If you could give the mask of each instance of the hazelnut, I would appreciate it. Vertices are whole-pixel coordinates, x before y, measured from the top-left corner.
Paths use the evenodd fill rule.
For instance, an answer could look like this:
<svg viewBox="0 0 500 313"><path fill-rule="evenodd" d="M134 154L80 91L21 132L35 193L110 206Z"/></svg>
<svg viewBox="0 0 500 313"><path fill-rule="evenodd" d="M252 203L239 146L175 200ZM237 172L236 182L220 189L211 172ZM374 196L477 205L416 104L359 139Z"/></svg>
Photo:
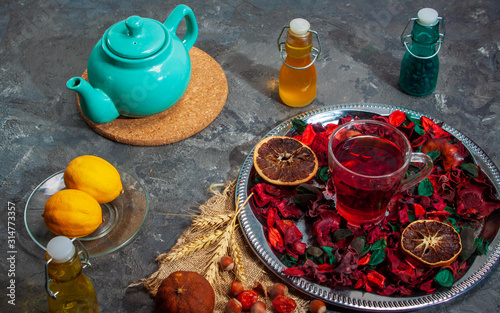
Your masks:
<svg viewBox="0 0 500 313"><path fill-rule="evenodd" d="M241 313L242 311L242 305L237 299L233 298L227 302L225 310L225 313Z"/></svg>
<svg viewBox="0 0 500 313"><path fill-rule="evenodd" d="M311 313L325 313L326 311L326 307L325 303L320 300L315 299L310 302L309 309Z"/></svg>
<svg viewBox="0 0 500 313"><path fill-rule="evenodd" d="M220 263L221 269L224 271L229 271L233 270L234 266L234 262L232 258L228 256L223 256L222 258L221 256Z"/></svg>
<svg viewBox="0 0 500 313"><path fill-rule="evenodd" d="M261 301L258 301L254 303L251 308L250 313L265 313L266 311L266 307L265 303Z"/></svg>
<svg viewBox="0 0 500 313"><path fill-rule="evenodd" d="M276 296L280 295L287 296L288 294L288 287L285 285L281 283L275 283L271 288L269 291L269 295L273 300Z"/></svg>
<svg viewBox="0 0 500 313"><path fill-rule="evenodd" d="M231 285L230 295L234 297L235 297L244 290L244 289L243 285L239 282L235 281L233 281Z"/></svg>

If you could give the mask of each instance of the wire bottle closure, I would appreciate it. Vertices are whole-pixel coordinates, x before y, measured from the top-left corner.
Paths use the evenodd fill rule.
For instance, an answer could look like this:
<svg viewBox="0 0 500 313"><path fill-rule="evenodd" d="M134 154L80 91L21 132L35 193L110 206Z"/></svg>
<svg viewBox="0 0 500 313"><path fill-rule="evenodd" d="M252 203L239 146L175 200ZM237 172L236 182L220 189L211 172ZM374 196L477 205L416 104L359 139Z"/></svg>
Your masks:
<svg viewBox="0 0 500 313"><path fill-rule="evenodd" d="M311 62L307 65L303 67L295 67L290 65L286 63L284 54L286 42L284 41L280 41L281 38L285 30L286 29L291 27L287 25L285 25L282 29L282 30L277 40L278 48L279 49L281 58L283 63L290 68L297 70L301 70L306 69L313 65L314 63L321 53L321 45L318 33L315 31L309 30L307 31L315 35L317 40L319 49L315 47L311 47L314 52L315 53L312 53L313 58Z"/></svg>
<svg viewBox="0 0 500 313"><path fill-rule="evenodd" d="M440 50L442 44L444 40L445 34L445 30L444 19L441 17L437 18L442 29L442 34L440 31L439 36L436 45L438 45L438 47L436 51L433 55L429 56L418 56L411 52L409 48L409 43L406 39L411 38L412 34L409 34L405 36L405 33L408 27L412 21L415 21L419 19L417 18L410 18L407 23L401 35L401 41L403 45L404 45L406 49L413 57L421 59L428 59L432 58L438 54Z"/></svg>
<svg viewBox="0 0 500 313"><path fill-rule="evenodd" d="M82 268L90 267L91 265L89 254L87 250L81 242L75 237L75 238L71 239L71 241L77 245L79 249L78 250L78 257L80 257L81 258ZM50 284L53 280L49 278L48 267L49 263L54 259L51 258L46 262L45 267L45 288L47 293L52 299L57 300L57 296L58 292L54 293L50 288ZM79 256L83 254L82 258Z"/></svg>

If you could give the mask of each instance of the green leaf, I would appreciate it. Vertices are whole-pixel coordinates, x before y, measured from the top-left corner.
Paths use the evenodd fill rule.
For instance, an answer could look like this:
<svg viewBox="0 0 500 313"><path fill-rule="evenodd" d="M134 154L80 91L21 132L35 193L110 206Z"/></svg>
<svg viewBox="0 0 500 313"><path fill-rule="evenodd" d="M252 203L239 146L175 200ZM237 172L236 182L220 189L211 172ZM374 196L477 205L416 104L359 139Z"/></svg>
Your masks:
<svg viewBox="0 0 500 313"><path fill-rule="evenodd" d="M348 237L353 235L351 234L353 234L351 230L347 229L337 229L333 234L333 240L336 242L340 240Z"/></svg>
<svg viewBox="0 0 500 313"><path fill-rule="evenodd" d="M321 190L313 185L302 183L296 188L296 192L300 194L311 194L315 195L322 192L321 191Z"/></svg>
<svg viewBox="0 0 500 313"><path fill-rule="evenodd" d="M300 134L301 134L305 131L306 127L309 124L304 121L300 119L293 119L292 122L292 124L295 130Z"/></svg>
<svg viewBox="0 0 500 313"><path fill-rule="evenodd" d="M391 228L393 232L399 233L400 231L400 227L398 225L390 223L391 222L387 222L387 223Z"/></svg>
<svg viewBox="0 0 500 313"><path fill-rule="evenodd" d="M434 150L435 151L430 151L426 154L432 159L433 162L437 160L437 159L440 155L441 154L440 151Z"/></svg>
<svg viewBox="0 0 500 313"><path fill-rule="evenodd" d="M324 183L328 182L328 181L330 177L329 170L328 166L324 166L319 168L316 174L316 178Z"/></svg>
<svg viewBox="0 0 500 313"><path fill-rule="evenodd" d="M418 189L418 194L421 196L425 196L429 197L433 195L434 191L433 185L432 185L431 181L427 178L420 183L419 182Z"/></svg>
<svg viewBox="0 0 500 313"><path fill-rule="evenodd" d="M281 261L285 266L289 267L293 267L297 262L299 260L295 258L288 254L284 254L282 258L281 257Z"/></svg>
<svg viewBox="0 0 500 313"><path fill-rule="evenodd" d="M453 275L451 271L447 269L443 269L437 273L433 280L440 285L444 287L450 287L453 285L454 279Z"/></svg>
<svg viewBox="0 0 500 313"><path fill-rule="evenodd" d="M333 253L333 248L331 247L322 246L321 248L327 255L327 263L331 265L335 264L336 263L336 259L334 254Z"/></svg>
<svg viewBox="0 0 500 313"><path fill-rule="evenodd" d="M379 250L375 250L370 257L370 260L368 264L369 266L373 266L373 267L383 262L386 256L385 249L377 249Z"/></svg>
<svg viewBox="0 0 500 313"><path fill-rule="evenodd" d="M479 174L479 170L478 166L472 163L467 163L459 166L459 168L463 170L468 176L475 178L477 178Z"/></svg>
<svg viewBox="0 0 500 313"><path fill-rule="evenodd" d="M477 254L480 255L484 255L487 253L489 245L489 242L480 237L477 237L474 242L474 246L477 247L476 250Z"/></svg>
<svg viewBox="0 0 500 313"><path fill-rule="evenodd" d="M459 234L461 231L461 226L459 226L455 217L449 216L444 222L450 224Z"/></svg>
<svg viewBox="0 0 500 313"><path fill-rule="evenodd" d="M306 253L313 256L314 257L320 257L324 253L322 249L315 246L310 246L306 248Z"/></svg>
<svg viewBox="0 0 500 313"><path fill-rule="evenodd" d="M359 256L363 256L368 252L371 250L372 245L365 245L361 251L361 254L360 252Z"/></svg>
<svg viewBox="0 0 500 313"><path fill-rule="evenodd" d="M420 135L421 136L423 136L425 133L424 129L422 128L421 121L419 119L415 119L409 116L409 114L407 114L407 118L412 122L415 124L414 131Z"/></svg>
<svg viewBox="0 0 500 313"><path fill-rule="evenodd" d="M446 211L452 214L456 214L456 209L452 207L446 206L444 210L445 211Z"/></svg>
<svg viewBox="0 0 500 313"><path fill-rule="evenodd" d="M409 209L408 212L408 220L409 218L410 222L414 222L416 219L416 218L415 214L413 210Z"/></svg>
<svg viewBox="0 0 500 313"><path fill-rule="evenodd" d="M365 248L366 238L361 236L362 237L358 237L353 240L352 241L350 245L352 249L353 248L361 257L361 254L364 248Z"/></svg>
<svg viewBox="0 0 500 313"><path fill-rule="evenodd" d="M387 242L385 238L382 238L380 239L374 243L373 244L370 250L373 251L383 249L386 247L387 247Z"/></svg>
<svg viewBox="0 0 500 313"><path fill-rule="evenodd" d="M489 242L485 240L484 239L482 246L477 248L479 249L477 250L479 255L485 255L487 253L489 246Z"/></svg>
<svg viewBox="0 0 500 313"><path fill-rule="evenodd" d="M321 190L311 185L307 184L300 184L296 189L296 194L294 198L293 199L295 203L296 204L301 207L307 207L310 205L311 201L313 201L317 200L317 194L322 192L321 191Z"/></svg>

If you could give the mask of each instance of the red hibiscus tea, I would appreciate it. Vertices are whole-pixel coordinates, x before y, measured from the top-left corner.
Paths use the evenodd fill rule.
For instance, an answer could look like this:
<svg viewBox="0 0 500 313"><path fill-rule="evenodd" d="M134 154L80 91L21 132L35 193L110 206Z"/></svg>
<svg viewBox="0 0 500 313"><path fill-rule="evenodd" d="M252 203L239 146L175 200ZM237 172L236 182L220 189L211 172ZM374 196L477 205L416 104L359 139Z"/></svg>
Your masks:
<svg viewBox="0 0 500 313"><path fill-rule="evenodd" d="M353 223L358 225L368 222L377 222L381 220L385 214L385 209L389 201L399 186L399 183L389 184L367 184L345 171L339 171L337 170L333 176L333 181L335 188L338 203L337 208L340 214ZM347 169L355 173L368 176L381 176L391 174L404 165L404 156L401 150L393 143L383 139L371 136L356 136L348 139L344 141L335 148L334 154L338 161Z"/></svg>
<svg viewBox="0 0 500 313"><path fill-rule="evenodd" d="M337 212L355 227L365 223L377 223L384 218L388 203L395 194L412 186L426 178L432 169L432 160L427 156L420 153L412 153L410 144L404 134L389 124L383 122L371 120L358 120L341 125L332 133L329 146L329 166L335 189ZM415 175L403 180L410 162L423 163L421 171Z"/></svg>

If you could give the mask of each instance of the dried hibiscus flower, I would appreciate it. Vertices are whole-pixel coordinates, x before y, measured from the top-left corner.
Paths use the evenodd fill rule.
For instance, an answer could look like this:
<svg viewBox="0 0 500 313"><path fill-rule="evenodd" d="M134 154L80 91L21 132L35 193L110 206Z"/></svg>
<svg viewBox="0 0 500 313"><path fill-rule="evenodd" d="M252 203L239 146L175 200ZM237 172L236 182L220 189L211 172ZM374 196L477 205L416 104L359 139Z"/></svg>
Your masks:
<svg viewBox="0 0 500 313"><path fill-rule="evenodd" d="M481 177L474 179L465 180L458 188L457 193L457 213L464 218L484 218L500 207L500 200L493 195L493 189L491 185L486 183L482 179L484 174L481 171Z"/></svg>

